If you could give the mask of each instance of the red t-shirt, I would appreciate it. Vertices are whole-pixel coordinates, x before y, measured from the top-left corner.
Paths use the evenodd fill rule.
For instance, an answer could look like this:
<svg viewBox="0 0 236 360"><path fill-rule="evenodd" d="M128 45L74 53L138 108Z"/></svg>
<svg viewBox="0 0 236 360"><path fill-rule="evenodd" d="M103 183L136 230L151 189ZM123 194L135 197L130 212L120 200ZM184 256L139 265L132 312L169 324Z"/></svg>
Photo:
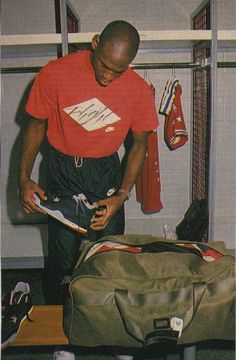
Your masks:
<svg viewBox="0 0 236 360"><path fill-rule="evenodd" d="M48 119L47 137L51 145L62 153L73 156L98 158L109 155L117 151L127 135L129 128L136 132L143 132L152 130L157 128L157 115L151 90L147 83L136 73L130 68L106 87L100 86L96 81L94 71L90 62L89 51L80 51L50 62L40 71L35 80L25 110L32 116L39 119Z"/></svg>

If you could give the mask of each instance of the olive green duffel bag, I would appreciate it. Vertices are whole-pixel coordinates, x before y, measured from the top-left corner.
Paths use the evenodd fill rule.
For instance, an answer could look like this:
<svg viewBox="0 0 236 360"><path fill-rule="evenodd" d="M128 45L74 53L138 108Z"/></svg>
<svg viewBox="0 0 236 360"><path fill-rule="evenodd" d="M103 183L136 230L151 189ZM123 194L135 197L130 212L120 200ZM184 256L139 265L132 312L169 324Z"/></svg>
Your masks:
<svg viewBox="0 0 236 360"><path fill-rule="evenodd" d="M229 255L223 242L200 243L177 240L166 240L148 235L126 235L122 236L110 236L88 245L81 256L73 273L69 287L69 298L64 307L64 331L70 342L75 345L92 347L100 345L130 347L141 347L166 341L178 344L187 344L211 339L234 340L234 326L235 322L234 309L235 294L234 287L235 257Z"/></svg>

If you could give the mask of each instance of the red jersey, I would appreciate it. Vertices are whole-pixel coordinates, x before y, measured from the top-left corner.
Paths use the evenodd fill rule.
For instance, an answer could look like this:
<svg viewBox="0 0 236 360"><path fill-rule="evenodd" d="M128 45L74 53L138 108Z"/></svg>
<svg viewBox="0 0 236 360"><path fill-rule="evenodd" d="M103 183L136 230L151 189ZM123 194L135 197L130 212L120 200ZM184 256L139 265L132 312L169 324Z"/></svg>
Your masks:
<svg viewBox="0 0 236 360"><path fill-rule="evenodd" d="M47 137L51 145L62 153L73 156L97 158L110 155L118 150L125 138L130 127L135 132L150 131L157 128L157 117L155 105L150 87L141 77L130 68L106 87L100 86L96 81L94 71L90 61L90 51L83 51L71 54L50 62L40 71L35 80L25 110L32 116L39 119L48 119Z"/></svg>

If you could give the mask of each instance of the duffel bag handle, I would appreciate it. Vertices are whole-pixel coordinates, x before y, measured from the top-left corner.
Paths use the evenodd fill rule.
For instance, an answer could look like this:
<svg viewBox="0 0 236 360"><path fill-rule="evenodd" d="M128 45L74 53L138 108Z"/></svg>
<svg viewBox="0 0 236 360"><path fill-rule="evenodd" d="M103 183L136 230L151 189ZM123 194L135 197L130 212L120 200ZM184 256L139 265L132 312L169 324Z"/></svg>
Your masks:
<svg viewBox="0 0 236 360"><path fill-rule="evenodd" d="M174 338L177 341L179 334L178 329L169 327L172 322L171 319L175 318L175 317L183 320L183 331L187 328L193 319L201 302L201 301L206 290L206 284L203 282L199 283L195 283L185 288L179 289L177 295L177 291L171 292L157 291L159 292L140 294L132 293L127 290L115 289L115 301L125 328L128 334L145 345L145 339L153 332L157 331L156 337L159 329L155 328L155 324L166 321L166 325L161 328L160 334L166 340L170 339L172 342ZM188 309L182 314L169 313L168 315L158 312L158 308L163 301L165 305L169 304L186 302L188 305ZM151 305L156 307L156 312L152 310L150 314L148 314L147 307ZM147 333L143 333L141 326L144 322L149 323L146 327ZM132 311L132 307L135 309L139 308L138 312ZM163 336L165 329L167 336Z"/></svg>

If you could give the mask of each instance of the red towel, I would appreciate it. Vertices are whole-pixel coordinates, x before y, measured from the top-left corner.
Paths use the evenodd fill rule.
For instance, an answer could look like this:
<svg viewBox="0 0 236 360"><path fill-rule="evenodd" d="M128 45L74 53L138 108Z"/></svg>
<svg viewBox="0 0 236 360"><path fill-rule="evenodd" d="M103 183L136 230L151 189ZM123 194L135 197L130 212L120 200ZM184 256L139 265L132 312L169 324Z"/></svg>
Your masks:
<svg viewBox="0 0 236 360"><path fill-rule="evenodd" d="M136 182L136 198L141 204L141 208L144 213L152 213L160 211L163 207L160 197L161 189L159 163L158 142L157 135L157 131L153 131L149 134L147 148L147 152L143 167L141 172Z"/></svg>
<svg viewBox="0 0 236 360"><path fill-rule="evenodd" d="M182 88L180 84L178 84L175 89L175 95L171 109L168 115L165 116L164 133L164 139L167 145L170 150L174 150L182 146L186 143L188 139L188 135L185 124L183 115L181 102Z"/></svg>
<svg viewBox="0 0 236 360"><path fill-rule="evenodd" d="M159 212L163 207L160 197L161 191L160 175L159 164L158 139L156 130L150 133L148 137L146 157L144 161L143 167L135 185L136 187L136 200L141 203L141 208L144 213L150 213ZM155 96L155 87L150 83L150 87L152 91L154 98Z"/></svg>

